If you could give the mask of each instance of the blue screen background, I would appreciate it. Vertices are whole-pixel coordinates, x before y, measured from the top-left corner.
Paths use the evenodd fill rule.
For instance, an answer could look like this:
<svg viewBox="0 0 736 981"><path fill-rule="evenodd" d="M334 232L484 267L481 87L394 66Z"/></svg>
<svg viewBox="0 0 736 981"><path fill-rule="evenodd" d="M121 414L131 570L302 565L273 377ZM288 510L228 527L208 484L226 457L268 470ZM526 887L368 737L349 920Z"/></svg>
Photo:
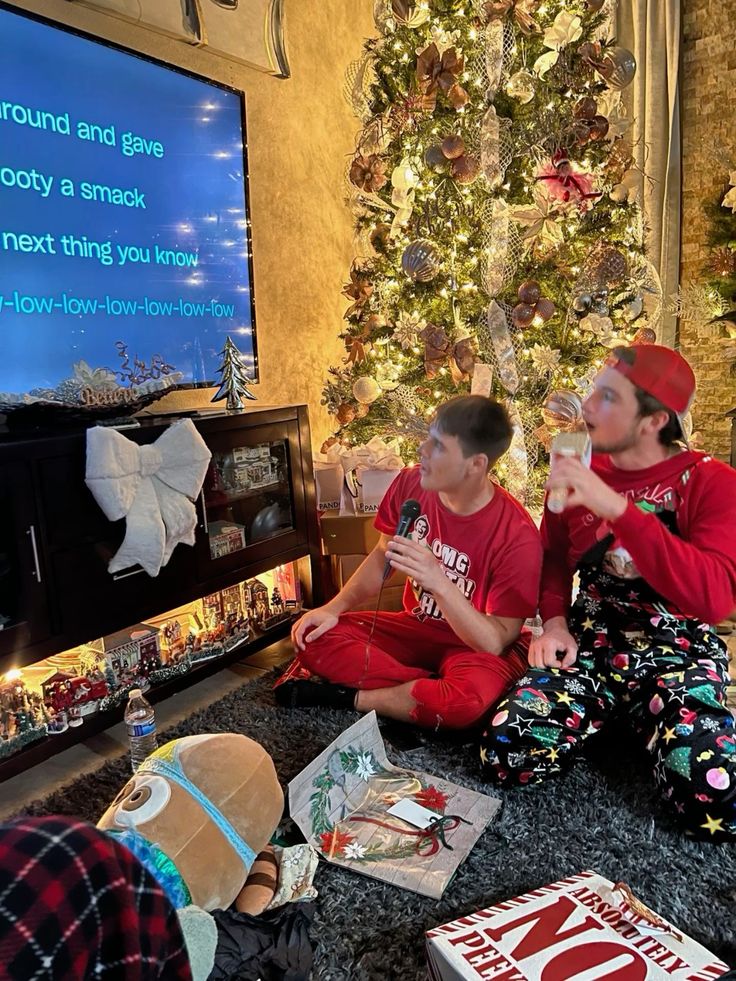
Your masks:
<svg viewBox="0 0 736 981"><path fill-rule="evenodd" d="M182 384L215 383L226 334L231 336L240 350L250 378L255 376L241 98L236 93L0 8L0 35L3 39L0 86L0 392L19 393L56 385L73 375L73 364L83 359L92 368L121 369L115 342L125 342L131 362L135 356L148 365L156 354L183 374ZM69 116L71 135L25 126L10 118L7 104ZM145 200L146 209L81 200L81 182L129 190L129 200ZM62 252L61 236L111 245L113 265L102 264L97 257L66 256ZM163 145L164 157L122 155L122 135L127 131ZM49 237L56 254L15 252L12 238L3 239L3 232ZM114 126L115 147L77 138L79 121L100 125L110 138ZM151 263L121 264L116 247L133 245L150 250ZM155 261L155 247L194 258L198 264L181 267ZM32 172L54 179L49 196L17 185L32 180ZM73 198L60 193L62 178L72 181L76 192Z"/></svg>

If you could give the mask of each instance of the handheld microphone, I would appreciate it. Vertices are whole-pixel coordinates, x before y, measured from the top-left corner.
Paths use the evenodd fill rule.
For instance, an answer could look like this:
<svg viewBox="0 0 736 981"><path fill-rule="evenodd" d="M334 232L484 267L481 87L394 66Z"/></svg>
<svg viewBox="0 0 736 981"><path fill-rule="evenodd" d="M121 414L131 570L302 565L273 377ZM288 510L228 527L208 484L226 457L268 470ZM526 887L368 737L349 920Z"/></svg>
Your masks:
<svg viewBox="0 0 736 981"><path fill-rule="evenodd" d="M552 461L555 456L568 458L573 457L580 459L584 466L589 467L591 462L591 441L588 433L583 431L558 434L552 441L550 453ZM558 514L564 511L569 493L567 488L553 488L548 492L546 504L548 509L553 513Z"/></svg>
<svg viewBox="0 0 736 981"><path fill-rule="evenodd" d="M399 519L395 533L396 536L407 537L410 533L411 529L421 510L419 502L414 499L408 499L402 503ZM385 581L392 572L392 568L389 561L386 560L382 579Z"/></svg>

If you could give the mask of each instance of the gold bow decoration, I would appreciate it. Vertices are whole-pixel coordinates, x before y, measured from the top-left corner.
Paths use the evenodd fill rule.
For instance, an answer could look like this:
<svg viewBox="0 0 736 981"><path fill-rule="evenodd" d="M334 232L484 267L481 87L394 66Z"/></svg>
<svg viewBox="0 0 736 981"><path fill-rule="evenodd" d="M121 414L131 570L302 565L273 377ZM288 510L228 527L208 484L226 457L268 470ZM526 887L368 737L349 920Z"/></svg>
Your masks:
<svg viewBox="0 0 736 981"><path fill-rule="evenodd" d="M344 286L341 294L354 301L344 315L344 319L349 320L360 314L371 296L374 288L370 280L362 269L354 263L350 271L350 282Z"/></svg>
<svg viewBox="0 0 736 981"><path fill-rule="evenodd" d="M343 359L345 364L358 364L366 360L367 356L366 347L366 340L365 336L345 335L345 346L348 354L347 358ZM370 350L370 343L367 348Z"/></svg>
<svg viewBox="0 0 736 981"><path fill-rule="evenodd" d="M540 28L533 16L539 6L540 0L487 0L482 7L483 16L488 23L494 20L501 20L509 16L515 20L520 30L526 35L541 33Z"/></svg>
<svg viewBox="0 0 736 981"><path fill-rule="evenodd" d="M426 111L434 112L438 94L441 90L455 110L463 107L469 100L468 94L456 79L464 71L464 58L462 54L458 54L454 46L447 49L441 55L435 42L433 42L418 55L416 70L416 80L423 99L423 107Z"/></svg>
<svg viewBox="0 0 736 981"><path fill-rule="evenodd" d="M424 357L425 372L428 379L434 379L447 361L455 385L468 379L472 373L475 362L476 351L473 339L469 337L462 338L455 343L451 342L445 330L442 328L430 323L417 335L425 344Z"/></svg>
<svg viewBox="0 0 736 981"><path fill-rule="evenodd" d="M346 333L342 335L348 355L344 362L348 364L358 364L366 360L367 354L372 349L372 344L369 339L375 331L385 326L385 319L378 314L371 314L358 325L359 329L354 333Z"/></svg>

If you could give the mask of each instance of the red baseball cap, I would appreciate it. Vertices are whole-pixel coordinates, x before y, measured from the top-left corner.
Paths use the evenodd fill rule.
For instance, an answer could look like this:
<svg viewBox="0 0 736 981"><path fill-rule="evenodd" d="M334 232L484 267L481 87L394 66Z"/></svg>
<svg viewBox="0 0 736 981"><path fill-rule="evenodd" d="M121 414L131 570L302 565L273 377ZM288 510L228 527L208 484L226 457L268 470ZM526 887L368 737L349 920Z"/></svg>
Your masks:
<svg viewBox="0 0 736 981"><path fill-rule="evenodd" d="M683 436L685 436L684 417L689 410L695 395L696 383L693 371L689 364L677 351L664 346L652 344L635 344L627 349L633 357L632 365L620 358L613 352L606 361L607 366L612 367L623 375L633 384L654 397L677 416Z"/></svg>

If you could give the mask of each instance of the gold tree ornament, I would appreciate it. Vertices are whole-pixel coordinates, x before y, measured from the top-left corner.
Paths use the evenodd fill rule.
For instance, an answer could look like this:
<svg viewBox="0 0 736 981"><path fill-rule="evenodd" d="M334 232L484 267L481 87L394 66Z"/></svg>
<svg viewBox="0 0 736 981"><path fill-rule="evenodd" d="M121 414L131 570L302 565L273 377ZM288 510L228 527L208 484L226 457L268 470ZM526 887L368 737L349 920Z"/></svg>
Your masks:
<svg viewBox="0 0 736 981"><path fill-rule="evenodd" d="M532 322L545 323L556 313L556 306L550 299L542 296L540 284L533 280L526 280L520 285L517 292L519 301L513 308L511 312L511 318L514 325L518 328L528 327Z"/></svg>
<svg viewBox="0 0 736 981"><path fill-rule="evenodd" d="M629 266L626 256L617 249L610 247L604 247L596 258L597 260L593 270L593 275L596 281L602 286L613 287L621 284L627 277L629 270Z"/></svg>
<svg viewBox="0 0 736 981"><path fill-rule="evenodd" d="M353 160L350 170L350 181L364 191L373 192L380 190L387 182L386 167L384 162L377 154L371 154L367 156L361 154Z"/></svg>
<svg viewBox="0 0 736 981"><path fill-rule="evenodd" d="M552 432L570 432L584 427L582 402L579 396L575 392L564 390L554 390L548 396L542 410L542 417L545 424Z"/></svg>
<svg viewBox="0 0 736 981"><path fill-rule="evenodd" d="M649 327L640 327L637 331L632 341L632 345L637 345L656 344L657 338L656 331Z"/></svg>
<svg viewBox="0 0 736 981"><path fill-rule="evenodd" d="M535 78L533 74L526 69L520 69L508 78L505 87L507 94L511 97L517 99L520 103L525 104L530 102L534 99L536 92Z"/></svg>
<svg viewBox="0 0 736 981"><path fill-rule="evenodd" d="M356 417L356 407L347 403L342 403L337 407L336 418L340 426L344 426L350 424Z"/></svg>
<svg viewBox="0 0 736 981"><path fill-rule="evenodd" d="M391 0L391 10L398 23L402 24L410 28L417 28L426 23L430 16L429 6L427 2L413 2L413 0Z"/></svg>
<svg viewBox="0 0 736 981"><path fill-rule="evenodd" d="M452 160L450 166L450 174L459 184L464 185L472 184L477 178L480 172L480 163L477 158L469 155L464 155Z"/></svg>
<svg viewBox="0 0 736 981"><path fill-rule="evenodd" d="M440 145L443 155L449 160L453 160L462 157L466 150L465 142L460 135L452 135L445 138Z"/></svg>
<svg viewBox="0 0 736 981"><path fill-rule="evenodd" d="M600 54L594 52L593 57L588 57L589 62L595 70L606 82L609 87L616 90L621 90L627 87L634 79L637 67L635 58L632 52L625 48L617 46L603 48Z"/></svg>

